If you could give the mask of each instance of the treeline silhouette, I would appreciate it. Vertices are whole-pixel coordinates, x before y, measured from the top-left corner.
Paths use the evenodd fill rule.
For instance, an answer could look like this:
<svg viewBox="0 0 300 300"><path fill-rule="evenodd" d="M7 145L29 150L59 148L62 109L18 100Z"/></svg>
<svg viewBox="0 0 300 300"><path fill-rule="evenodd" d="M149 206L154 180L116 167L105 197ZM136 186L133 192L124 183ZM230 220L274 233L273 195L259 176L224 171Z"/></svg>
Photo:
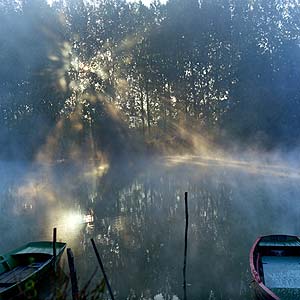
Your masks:
<svg viewBox="0 0 300 300"><path fill-rule="evenodd" d="M300 75L300 12L298 0L169 0L165 5L156 0L148 7L141 3L128 3L122 0L59 0L50 4L43 0L2 0L0 4L0 141L2 158L36 158L41 148L51 153L51 158L60 159L73 154L75 148L86 154L90 148L96 157L98 150L116 156L125 151L139 151L141 144L185 143L180 134L183 128L213 138L222 145L238 143L245 146L254 145L269 149L276 146L289 147L298 145L298 130L300 126L300 90L298 86Z"/></svg>

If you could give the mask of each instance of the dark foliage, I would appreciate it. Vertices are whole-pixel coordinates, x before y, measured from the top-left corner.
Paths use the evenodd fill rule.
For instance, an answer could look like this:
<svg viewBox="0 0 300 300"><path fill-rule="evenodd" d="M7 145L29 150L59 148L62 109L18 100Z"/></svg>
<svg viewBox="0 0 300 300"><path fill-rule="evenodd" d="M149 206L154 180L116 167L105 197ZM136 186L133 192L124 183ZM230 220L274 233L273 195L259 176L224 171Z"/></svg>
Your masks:
<svg viewBox="0 0 300 300"><path fill-rule="evenodd" d="M87 153L92 149L95 156L98 151L115 157L128 152L141 150L140 145L144 139L162 141L178 137L177 126L191 127L199 133L213 133L220 143L237 142L245 145L254 144L268 149L279 145L288 147L297 145L300 125L300 91L297 84L300 78L299 26L300 12L297 2L292 0L256 1L224 0L169 0L165 5L155 0L149 8L141 3L128 3L123 0L101 0L94 3L81 1L56 1L51 6L43 0L23 0L17 2L8 0L1 2L0 11L1 24L0 31L0 126L1 130L0 141L2 158L36 158L41 150L51 152L51 159L69 158L75 149L80 149L81 153Z"/></svg>

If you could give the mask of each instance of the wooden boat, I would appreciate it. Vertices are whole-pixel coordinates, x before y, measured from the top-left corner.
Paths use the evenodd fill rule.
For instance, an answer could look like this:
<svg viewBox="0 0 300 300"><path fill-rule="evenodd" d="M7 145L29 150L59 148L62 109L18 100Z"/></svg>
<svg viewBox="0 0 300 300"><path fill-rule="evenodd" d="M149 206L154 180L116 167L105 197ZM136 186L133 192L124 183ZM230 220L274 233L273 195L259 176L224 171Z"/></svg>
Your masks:
<svg viewBox="0 0 300 300"><path fill-rule="evenodd" d="M49 272L54 269L56 264L58 263L67 244L59 242L55 242L55 248L53 242L41 241L39 242L32 242L3 255L0 255L0 299L3 300L11 299L15 295L25 293L33 295L37 292L34 287L36 282ZM55 249L55 255L54 255L54 247Z"/></svg>
<svg viewBox="0 0 300 300"><path fill-rule="evenodd" d="M271 300L295 300L300 299L300 238L296 236L286 235L270 235L260 237L256 240L250 251L250 266L253 279L255 294L258 299Z"/></svg>

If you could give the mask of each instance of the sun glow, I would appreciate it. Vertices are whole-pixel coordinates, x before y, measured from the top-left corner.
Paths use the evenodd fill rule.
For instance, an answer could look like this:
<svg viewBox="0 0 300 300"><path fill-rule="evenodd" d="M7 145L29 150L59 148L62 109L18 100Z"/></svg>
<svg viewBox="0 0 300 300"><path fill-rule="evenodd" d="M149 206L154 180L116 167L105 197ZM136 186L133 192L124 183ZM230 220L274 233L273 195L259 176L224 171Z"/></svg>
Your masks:
<svg viewBox="0 0 300 300"><path fill-rule="evenodd" d="M105 163L103 164L98 165L100 166L95 166L90 170L84 174L86 176L84 177L100 178L107 173L107 172L109 168L109 164Z"/></svg>
<svg viewBox="0 0 300 300"><path fill-rule="evenodd" d="M71 230L75 230L82 226L86 224L92 224L94 221L94 217L92 213L84 214L83 214L79 212L70 212L68 213L63 215L62 218L62 225L67 229Z"/></svg>
<svg viewBox="0 0 300 300"><path fill-rule="evenodd" d="M169 167L175 167L181 165L181 164L194 166L210 168L225 168L234 169L247 172L247 173L251 174L287 178L296 179L300 179L300 174L298 169L287 166L283 164L274 162L269 164L253 160L254 161L237 160L230 158L222 157L218 157L203 155L204 156L196 155L185 155L179 156L173 155L175 156L166 156L165 164Z"/></svg>
<svg viewBox="0 0 300 300"><path fill-rule="evenodd" d="M83 224L83 216L81 214L77 213L69 213L64 217L64 221L63 222L66 227L70 229L75 229L79 227L79 226Z"/></svg>

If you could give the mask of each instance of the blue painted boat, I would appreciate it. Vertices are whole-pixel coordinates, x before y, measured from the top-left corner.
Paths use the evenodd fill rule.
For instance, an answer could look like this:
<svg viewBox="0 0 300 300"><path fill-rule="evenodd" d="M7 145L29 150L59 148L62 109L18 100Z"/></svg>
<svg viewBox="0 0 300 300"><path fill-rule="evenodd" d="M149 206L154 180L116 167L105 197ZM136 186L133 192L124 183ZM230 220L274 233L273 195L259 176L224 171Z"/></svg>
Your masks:
<svg viewBox="0 0 300 300"><path fill-rule="evenodd" d="M35 285L39 280L53 269L60 259L66 246L66 243L56 242L54 248L53 246L53 242L43 241L38 242L31 242L8 253L0 255L0 299L5 300L10 299L17 295L24 295L24 299L28 296L33 297L36 292ZM55 249L55 256L53 248Z"/></svg>

